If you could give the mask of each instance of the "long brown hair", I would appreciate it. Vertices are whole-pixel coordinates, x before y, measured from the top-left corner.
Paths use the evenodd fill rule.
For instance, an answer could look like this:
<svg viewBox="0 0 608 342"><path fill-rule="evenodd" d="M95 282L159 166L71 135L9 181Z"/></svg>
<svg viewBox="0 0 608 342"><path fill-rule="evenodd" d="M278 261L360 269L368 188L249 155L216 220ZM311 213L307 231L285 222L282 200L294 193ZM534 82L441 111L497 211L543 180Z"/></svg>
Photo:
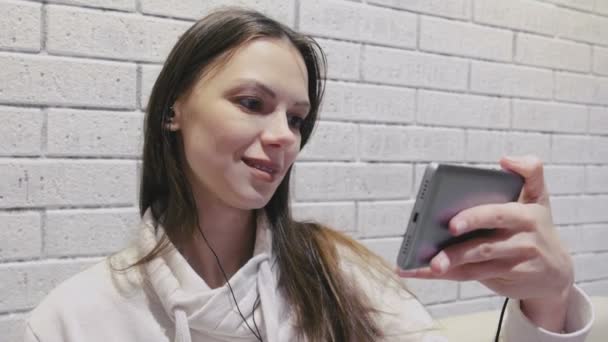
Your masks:
<svg viewBox="0 0 608 342"><path fill-rule="evenodd" d="M139 208L141 216L149 207L156 222L164 226L166 234L149 253L130 266L143 265L164 252L171 242L178 242L192 237L198 221L195 200L184 172L184 160L180 158L181 142L177 135L165 129L166 120L176 99L190 90L202 73L224 62L234 50L247 42L260 37L286 39L298 49L306 65L308 76L308 93L311 109L301 129L301 149L307 143L315 125L324 89L325 57L319 45L311 38L257 12L235 8L226 8L214 12L197 22L181 36L169 55L153 87L147 109ZM344 276L341 270L337 245L345 247L370 267L382 267L391 272L382 261L353 239L316 223L295 221L292 217L289 197L290 169L267 204L263 209L273 234L272 250L277 257L279 273L278 287L294 310L297 333L313 341L374 341L382 335L374 319L375 310L370 307L367 297L356 289L356 285Z"/></svg>

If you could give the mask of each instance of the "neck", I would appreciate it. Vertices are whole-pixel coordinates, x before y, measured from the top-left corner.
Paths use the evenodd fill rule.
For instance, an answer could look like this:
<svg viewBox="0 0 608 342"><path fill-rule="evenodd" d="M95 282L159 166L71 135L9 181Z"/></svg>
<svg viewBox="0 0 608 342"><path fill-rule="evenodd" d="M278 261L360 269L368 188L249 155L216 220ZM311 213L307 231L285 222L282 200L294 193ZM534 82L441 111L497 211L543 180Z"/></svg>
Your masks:
<svg viewBox="0 0 608 342"><path fill-rule="evenodd" d="M255 213L251 210L246 210L235 208L229 208L223 205L204 205L204 211L201 204L198 209L199 227L195 227L192 239L182 245L182 253L191 266L210 288L216 288L225 284L227 279L231 278L252 256L255 242L256 228ZM215 251L223 269L227 273L225 277L211 248ZM205 235L207 242L203 238L201 232Z"/></svg>

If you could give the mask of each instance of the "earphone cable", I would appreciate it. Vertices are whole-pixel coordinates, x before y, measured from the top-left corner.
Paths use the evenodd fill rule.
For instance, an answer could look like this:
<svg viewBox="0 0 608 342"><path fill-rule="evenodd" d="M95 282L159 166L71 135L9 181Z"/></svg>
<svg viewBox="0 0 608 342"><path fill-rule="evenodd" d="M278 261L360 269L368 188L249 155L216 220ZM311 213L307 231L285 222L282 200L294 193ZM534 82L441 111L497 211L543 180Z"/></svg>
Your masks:
<svg viewBox="0 0 608 342"><path fill-rule="evenodd" d="M212 252L215 257L217 263L225 279L239 314L247 327L260 342L263 342L262 338L256 323L255 322L255 315L253 315L253 311L255 310L255 304L259 299L259 291L254 304L254 308L252 312L253 317L254 325L257 331L254 331L248 323L241 311L237 301L233 290L230 284L227 276L222 266L218 256L211 246L203 232L201 228L197 217L197 227L207 245Z"/></svg>
<svg viewBox="0 0 608 342"><path fill-rule="evenodd" d="M495 342L499 342L501 328L504 315L509 298L507 297L504 302L501 312L497 329L496 335L494 341Z"/></svg>

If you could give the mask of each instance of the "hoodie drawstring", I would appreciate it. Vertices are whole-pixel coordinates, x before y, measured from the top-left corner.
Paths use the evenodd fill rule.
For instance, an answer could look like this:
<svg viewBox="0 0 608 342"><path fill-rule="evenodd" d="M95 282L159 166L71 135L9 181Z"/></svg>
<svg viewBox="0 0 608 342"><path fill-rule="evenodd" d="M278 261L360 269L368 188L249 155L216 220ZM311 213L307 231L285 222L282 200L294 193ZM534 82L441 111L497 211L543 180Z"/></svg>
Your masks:
<svg viewBox="0 0 608 342"><path fill-rule="evenodd" d="M191 342L190 328L186 314L183 310L179 309L175 309L174 316L175 314L175 327L176 329L174 342Z"/></svg>

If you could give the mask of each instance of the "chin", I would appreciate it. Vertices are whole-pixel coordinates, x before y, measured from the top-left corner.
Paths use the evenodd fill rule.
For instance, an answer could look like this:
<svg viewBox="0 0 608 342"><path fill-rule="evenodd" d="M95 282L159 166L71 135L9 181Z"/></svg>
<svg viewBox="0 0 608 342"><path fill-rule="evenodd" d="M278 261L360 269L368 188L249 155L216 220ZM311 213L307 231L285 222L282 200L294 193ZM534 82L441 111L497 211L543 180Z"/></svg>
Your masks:
<svg viewBox="0 0 608 342"><path fill-rule="evenodd" d="M269 194L259 192L252 188L252 191L248 193L241 193L241 203L240 207L244 209L259 209L264 207L270 200L273 194L274 193L267 193Z"/></svg>

